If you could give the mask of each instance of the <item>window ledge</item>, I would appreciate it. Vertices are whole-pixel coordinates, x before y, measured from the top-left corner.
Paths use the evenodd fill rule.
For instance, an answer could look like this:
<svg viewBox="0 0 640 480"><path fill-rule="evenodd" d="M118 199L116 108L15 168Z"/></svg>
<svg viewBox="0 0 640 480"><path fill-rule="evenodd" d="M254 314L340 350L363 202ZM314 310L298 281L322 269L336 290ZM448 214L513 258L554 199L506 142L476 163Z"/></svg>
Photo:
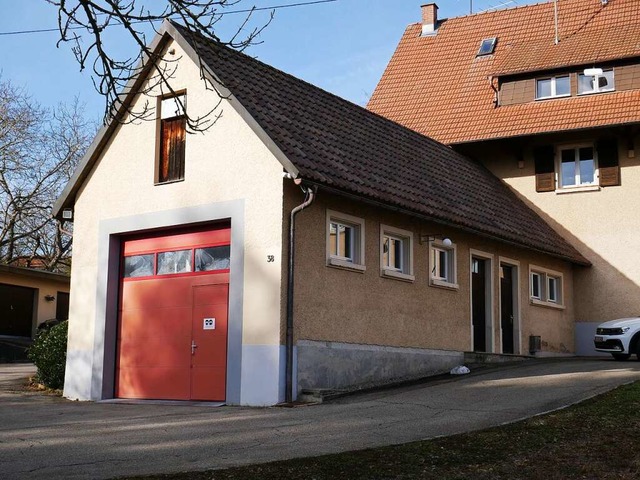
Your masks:
<svg viewBox="0 0 640 480"><path fill-rule="evenodd" d="M570 98L571 96L571 94L565 94L561 95L556 95L552 96L540 97L535 98L535 101L543 101L557 99L566 98Z"/></svg>
<svg viewBox="0 0 640 480"><path fill-rule="evenodd" d="M585 186L581 186L562 188L556 189L555 192L557 194L566 194L582 192L598 191L602 189L599 185L587 185Z"/></svg>
<svg viewBox="0 0 640 480"><path fill-rule="evenodd" d="M156 181L155 183L154 181L154 186L170 185L171 184L183 182L186 180L183 178L180 179L170 180L162 182Z"/></svg>
<svg viewBox="0 0 640 480"><path fill-rule="evenodd" d="M442 280L430 278L430 286L447 289L452 290L458 290L460 286L456 283L452 283Z"/></svg>
<svg viewBox="0 0 640 480"><path fill-rule="evenodd" d="M381 271L381 276L394 279L409 282L415 282L415 276L393 270L383 269Z"/></svg>
<svg viewBox="0 0 640 480"><path fill-rule="evenodd" d="M366 266L347 261L334 258L328 258L327 266L333 267L346 270L355 271L363 274L366 270Z"/></svg>
<svg viewBox="0 0 640 480"><path fill-rule="evenodd" d="M594 91L590 91L579 93L577 93L577 96L581 96L594 95L606 93L612 93L616 91L614 87L610 89Z"/></svg>
<svg viewBox="0 0 640 480"><path fill-rule="evenodd" d="M564 310L567 308L563 305L551 302L544 301L532 298L530 298L530 301L531 305L550 308L558 310Z"/></svg>

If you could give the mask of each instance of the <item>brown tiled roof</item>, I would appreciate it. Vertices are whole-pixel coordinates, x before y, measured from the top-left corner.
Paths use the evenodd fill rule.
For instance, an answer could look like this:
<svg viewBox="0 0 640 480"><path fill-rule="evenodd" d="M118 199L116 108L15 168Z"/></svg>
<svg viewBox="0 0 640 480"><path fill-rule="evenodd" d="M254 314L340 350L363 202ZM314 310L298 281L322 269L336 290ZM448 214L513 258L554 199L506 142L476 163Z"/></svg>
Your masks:
<svg viewBox="0 0 640 480"><path fill-rule="evenodd" d="M616 92L585 97L575 97L494 108L494 92L490 85L490 77L548 70L569 66L590 66L613 60L640 56L640 0L611 0L604 7L601 0L559 0L559 44L555 44L553 2L513 8L449 19L442 22L435 36L420 37L421 25L413 24L408 27L368 105L371 110L445 143L451 144L495 138L640 122L640 90ZM495 54L484 57L476 57L482 38L498 37Z"/></svg>
<svg viewBox="0 0 640 480"><path fill-rule="evenodd" d="M203 61L231 92L298 170L303 180L351 194L479 234L546 253L588 266L588 261L525 204L506 186L486 169L440 143L245 55L199 37L191 37L182 27L175 25L176 29L200 54Z"/></svg>

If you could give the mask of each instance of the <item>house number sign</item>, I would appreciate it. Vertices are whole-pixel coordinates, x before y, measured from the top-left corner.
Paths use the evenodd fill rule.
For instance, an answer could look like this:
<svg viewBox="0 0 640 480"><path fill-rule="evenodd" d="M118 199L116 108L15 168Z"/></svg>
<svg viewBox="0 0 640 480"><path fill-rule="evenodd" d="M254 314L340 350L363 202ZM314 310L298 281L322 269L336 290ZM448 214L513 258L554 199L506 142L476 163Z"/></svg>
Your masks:
<svg viewBox="0 0 640 480"><path fill-rule="evenodd" d="M215 318L204 318L203 321L203 330L215 330Z"/></svg>

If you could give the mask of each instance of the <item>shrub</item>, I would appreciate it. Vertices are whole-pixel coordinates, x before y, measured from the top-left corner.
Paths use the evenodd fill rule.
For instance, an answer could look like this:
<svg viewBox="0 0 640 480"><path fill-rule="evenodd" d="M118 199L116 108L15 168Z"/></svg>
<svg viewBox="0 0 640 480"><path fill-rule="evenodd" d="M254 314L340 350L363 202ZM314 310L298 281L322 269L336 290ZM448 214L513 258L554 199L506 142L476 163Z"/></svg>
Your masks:
<svg viewBox="0 0 640 480"><path fill-rule="evenodd" d="M28 352L28 358L33 361L37 368L37 380L48 388L59 389L63 387L66 361L68 321L64 321L59 324L54 326L47 330L42 330L36 337Z"/></svg>

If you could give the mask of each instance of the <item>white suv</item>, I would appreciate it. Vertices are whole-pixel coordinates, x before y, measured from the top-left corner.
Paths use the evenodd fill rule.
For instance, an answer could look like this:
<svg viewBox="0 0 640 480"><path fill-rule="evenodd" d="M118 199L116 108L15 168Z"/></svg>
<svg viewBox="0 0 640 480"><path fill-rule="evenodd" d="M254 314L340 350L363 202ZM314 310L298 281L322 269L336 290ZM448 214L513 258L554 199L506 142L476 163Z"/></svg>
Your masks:
<svg viewBox="0 0 640 480"><path fill-rule="evenodd" d="M636 354L640 361L640 317L626 318L610 321L600 324L597 328L594 341L596 351L611 353L616 360L628 360L632 354Z"/></svg>

